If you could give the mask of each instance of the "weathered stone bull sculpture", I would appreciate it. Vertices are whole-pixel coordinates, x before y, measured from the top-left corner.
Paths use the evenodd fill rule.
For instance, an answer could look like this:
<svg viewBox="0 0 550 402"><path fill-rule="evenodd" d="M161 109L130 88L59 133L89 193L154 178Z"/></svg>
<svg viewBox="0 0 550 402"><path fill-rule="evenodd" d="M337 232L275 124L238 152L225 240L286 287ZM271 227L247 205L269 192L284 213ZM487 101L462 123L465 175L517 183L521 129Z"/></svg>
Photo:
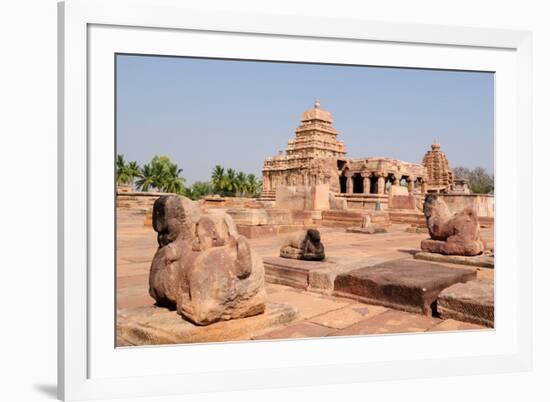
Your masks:
<svg viewBox="0 0 550 402"><path fill-rule="evenodd" d="M290 258L303 260L318 261L324 260L325 258L324 246L321 242L320 232L316 229L309 229L305 231L300 231L292 234L285 239L280 250L280 256L284 258Z"/></svg>
<svg viewBox="0 0 550 402"><path fill-rule="evenodd" d="M153 210L153 227L156 232L159 246L151 264L149 280L149 292L159 306L176 308L177 312L196 324L205 325L218 321L255 315L263 312L265 308L264 267L261 258L251 249L247 239L237 233L235 225L230 216L224 213L202 213L194 202L184 197L174 196L162 196L155 202Z"/></svg>
<svg viewBox="0 0 550 402"><path fill-rule="evenodd" d="M436 195L430 194L426 196L423 209L427 224L429 233L431 238L421 241L421 249L424 251L449 255L454 255L473 256L481 254L484 249L484 245L480 237L480 227L476 212L471 208L466 208L457 214L452 214L444 201Z"/></svg>

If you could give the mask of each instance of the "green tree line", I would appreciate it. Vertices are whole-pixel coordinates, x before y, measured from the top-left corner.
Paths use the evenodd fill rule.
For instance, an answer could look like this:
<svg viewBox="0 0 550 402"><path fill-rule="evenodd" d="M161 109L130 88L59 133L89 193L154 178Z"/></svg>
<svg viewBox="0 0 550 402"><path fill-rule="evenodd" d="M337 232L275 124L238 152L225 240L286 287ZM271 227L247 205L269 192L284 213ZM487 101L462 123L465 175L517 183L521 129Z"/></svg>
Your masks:
<svg viewBox="0 0 550 402"><path fill-rule="evenodd" d="M468 184L470 189L473 193L484 194L490 194L494 193L494 175L487 172L484 168L478 167L473 169L469 169L464 167L454 167L453 172L454 178L459 179L464 179L468 180Z"/></svg>
<svg viewBox="0 0 550 402"><path fill-rule="evenodd" d="M150 163L140 166L134 161L126 162L123 155L118 154L116 161L116 185L131 185L136 191L156 191L180 194L195 200L205 195L215 194L226 196L258 197L262 188L262 182L253 174L249 174L229 168L227 169L219 165L215 166L212 172L210 181L204 182L197 182L186 188L182 170L166 156L154 156Z"/></svg>

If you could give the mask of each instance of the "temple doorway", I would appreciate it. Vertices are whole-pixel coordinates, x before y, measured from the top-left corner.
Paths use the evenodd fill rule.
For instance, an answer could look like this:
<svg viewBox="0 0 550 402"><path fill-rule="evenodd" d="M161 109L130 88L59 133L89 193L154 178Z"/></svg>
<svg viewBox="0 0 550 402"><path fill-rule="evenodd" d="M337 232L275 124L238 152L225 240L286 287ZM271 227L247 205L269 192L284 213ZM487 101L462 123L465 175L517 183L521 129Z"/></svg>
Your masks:
<svg viewBox="0 0 550 402"><path fill-rule="evenodd" d="M344 176L340 176L339 179L340 189L340 193L346 193L347 191L347 178Z"/></svg>
<svg viewBox="0 0 550 402"><path fill-rule="evenodd" d="M362 194L364 189L363 186L363 178L362 178L360 173L355 173L352 178L353 182L353 193L357 193Z"/></svg>

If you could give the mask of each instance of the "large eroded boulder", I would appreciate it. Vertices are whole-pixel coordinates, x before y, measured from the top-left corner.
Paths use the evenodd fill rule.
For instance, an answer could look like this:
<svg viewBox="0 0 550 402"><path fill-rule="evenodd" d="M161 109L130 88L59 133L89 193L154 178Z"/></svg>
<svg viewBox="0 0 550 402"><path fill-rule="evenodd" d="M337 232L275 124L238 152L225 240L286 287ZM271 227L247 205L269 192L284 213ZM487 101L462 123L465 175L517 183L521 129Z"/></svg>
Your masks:
<svg viewBox="0 0 550 402"><path fill-rule="evenodd" d="M156 232L159 246L151 264L149 283L149 292L159 305L178 309L177 312L196 324L205 325L218 321L255 315L263 312L265 308L264 267L261 258L251 249L247 239L237 233L235 225L230 216L219 210L203 214L194 202L184 197L174 196L162 196L155 202L153 212L153 227Z"/></svg>
<svg viewBox="0 0 550 402"><path fill-rule="evenodd" d="M444 201L436 195L430 194L426 196L424 204L424 214L426 218L430 239L423 240L421 243L421 250L429 252L450 255L474 256L482 253L484 249L484 245L480 237L480 227L476 212L471 208L467 208L453 215Z"/></svg>

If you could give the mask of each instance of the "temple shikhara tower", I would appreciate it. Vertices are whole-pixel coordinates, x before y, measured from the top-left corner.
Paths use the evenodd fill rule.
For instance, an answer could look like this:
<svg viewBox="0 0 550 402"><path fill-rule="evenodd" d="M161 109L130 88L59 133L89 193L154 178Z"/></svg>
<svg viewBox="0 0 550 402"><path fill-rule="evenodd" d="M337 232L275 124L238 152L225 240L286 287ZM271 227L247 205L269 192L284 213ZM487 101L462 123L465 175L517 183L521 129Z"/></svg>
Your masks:
<svg viewBox="0 0 550 402"><path fill-rule="evenodd" d="M438 192L450 190L452 182L452 175L446 158L437 145L425 158L426 163L420 164L382 157L348 158L346 154L346 148L343 142L337 138L339 134L335 127L331 113L321 108L320 102L316 100L313 107L302 114L301 123L295 132L295 138L289 140L284 154L266 158L263 167L263 185L262 200L275 200L277 188L284 187L328 185L328 189L336 198L346 199L348 207L357 208L373 208L378 203L387 204L388 195L411 195L415 193L421 194L433 190Z"/></svg>
<svg viewBox="0 0 550 402"><path fill-rule="evenodd" d="M296 131L296 138L288 141L288 145L286 150L286 154L291 157L314 158L321 158L325 157L334 158L344 158L346 154L345 146L343 142L336 139L338 133L333 126L333 120L330 112L321 109L319 100L316 100L313 108L304 112L301 118L301 124Z"/></svg>
<svg viewBox="0 0 550 402"><path fill-rule="evenodd" d="M313 185L324 184L331 181L337 174L337 160L345 158L346 153L345 146L342 141L337 140L338 132L333 126L333 120L330 112L321 109L320 102L316 100L313 108L304 112L301 117L301 124L296 130L295 139L289 139L285 154L266 158L264 162L263 173L263 191L262 198L267 199L274 199L276 189L281 186L304 185Z"/></svg>
<svg viewBox="0 0 550 402"><path fill-rule="evenodd" d="M428 150L422 160L422 165L426 168L427 172L428 188L430 192L449 192L453 186L453 174L446 156L444 152L442 152L440 144L435 139L431 146L431 150Z"/></svg>

